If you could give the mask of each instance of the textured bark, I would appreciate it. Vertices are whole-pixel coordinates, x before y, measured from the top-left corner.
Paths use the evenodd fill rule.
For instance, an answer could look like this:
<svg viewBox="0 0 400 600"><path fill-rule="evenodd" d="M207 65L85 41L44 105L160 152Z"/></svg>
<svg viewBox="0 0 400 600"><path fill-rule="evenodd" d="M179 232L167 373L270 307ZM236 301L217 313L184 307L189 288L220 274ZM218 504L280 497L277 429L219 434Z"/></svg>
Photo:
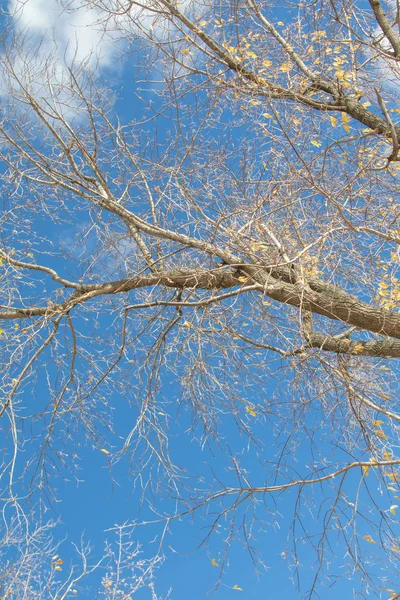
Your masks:
<svg viewBox="0 0 400 600"><path fill-rule="evenodd" d="M384 35L390 43L393 49L394 57L400 57L400 40L393 29L388 18L382 8L381 4L379 0L369 0L369 3L372 9L376 19Z"/></svg>
<svg viewBox="0 0 400 600"><path fill-rule="evenodd" d="M249 265L241 267L241 272L247 276L250 285L255 283L259 285L259 292L278 302L296 307L346 324L368 332L379 334L386 337L400 339L400 314L361 301L337 287L316 278L310 278L309 282L290 282L290 270L286 268L278 269L262 269ZM222 267L211 270L173 270L118 280L110 283L77 285L77 290L65 302L39 307L16 307L0 313L0 319L11 319L44 316L49 317L68 312L76 306L105 295L122 293L145 287L161 286L179 289L199 289L210 290L229 289L243 285L243 276L238 271ZM309 337L309 346L338 353L371 356L400 357L400 342L393 340L362 342L338 339L334 337L312 332Z"/></svg>

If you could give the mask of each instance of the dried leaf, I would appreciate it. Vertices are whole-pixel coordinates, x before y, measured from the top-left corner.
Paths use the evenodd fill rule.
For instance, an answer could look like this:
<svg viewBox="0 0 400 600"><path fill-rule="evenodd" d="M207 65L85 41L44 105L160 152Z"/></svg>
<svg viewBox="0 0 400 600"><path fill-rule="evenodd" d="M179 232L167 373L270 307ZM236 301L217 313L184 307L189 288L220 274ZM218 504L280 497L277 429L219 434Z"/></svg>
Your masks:
<svg viewBox="0 0 400 600"><path fill-rule="evenodd" d="M360 343L357 343L354 347L352 352L355 354L357 354L361 353L364 349L364 345Z"/></svg>
<svg viewBox="0 0 400 600"><path fill-rule="evenodd" d="M290 62L285 62L280 66L279 71L286 73L290 71L292 68L292 66Z"/></svg>
<svg viewBox="0 0 400 600"><path fill-rule="evenodd" d="M400 481L400 476L398 474L392 473L385 473L385 477L386 476L393 481Z"/></svg>
<svg viewBox="0 0 400 600"><path fill-rule="evenodd" d="M378 429L377 431L376 429L376 434L379 438L383 439L387 439L387 436L382 429Z"/></svg>
<svg viewBox="0 0 400 600"><path fill-rule="evenodd" d="M218 564L215 558L212 558L211 562L212 566L217 567L218 567Z"/></svg>
<svg viewBox="0 0 400 600"><path fill-rule="evenodd" d="M365 541L367 541L369 543L376 544L376 543L371 536L372 535L364 535L363 537Z"/></svg>
<svg viewBox="0 0 400 600"><path fill-rule="evenodd" d="M250 406L246 406L246 412L248 412L251 416L256 417L257 414L255 410Z"/></svg>

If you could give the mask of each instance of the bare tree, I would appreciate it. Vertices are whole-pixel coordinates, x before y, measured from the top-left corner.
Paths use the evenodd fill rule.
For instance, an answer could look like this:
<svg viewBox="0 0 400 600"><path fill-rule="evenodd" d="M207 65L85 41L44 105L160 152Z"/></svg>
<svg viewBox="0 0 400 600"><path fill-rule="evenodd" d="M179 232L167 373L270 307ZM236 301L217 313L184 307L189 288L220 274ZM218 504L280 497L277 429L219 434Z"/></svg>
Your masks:
<svg viewBox="0 0 400 600"><path fill-rule="evenodd" d="M308 541L316 556L315 578L305 596L312 597L327 576L333 541L339 538L345 574L357 574L359 594L388 590L395 596L400 541L395 529L399 473L399 392L397 360L400 356L399 145L398 105L400 44L399 13L396 2L334 0L285 4L285 10L250 0L240 3L94 1L66 4L65 11L87 11L102 34L124 52L126 63L136 74L135 114L118 113L118 92L87 62L66 59L61 68L54 57L26 51L26 40L4 33L3 78L0 136L2 167L1 309L3 352L3 400L1 415L5 435L2 496L8 501L27 491L49 503L53 495L49 464L61 472L75 470L74 444L88 438L113 461L128 453L134 465L134 481L157 498L172 497L177 501L173 514L160 513L161 527L196 511L209 520L210 530L227 521L227 549L233 535L241 534L252 554L257 523L262 529L267 515L278 514L281 492L298 492L287 560L298 572L298 541ZM191 478L169 450L170 422L190 409L191 434L199 443L219 447L220 466L208 479ZM117 398L124 398L137 417L122 444L111 419ZM310 531L303 516L308 511L317 518L318 529ZM255 481L252 462L265 469L262 481ZM237 450L237 438L249 440L245 456ZM321 511L314 515L316 497Z"/></svg>
<svg viewBox="0 0 400 600"><path fill-rule="evenodd" d="M161 557L144 558L140 545L134 542L132 526L124 524L107 533L112 537L107 542L103 556L97 560L92 559L92 548L82 540L74 550L74 560L66 561L59 544L54 540L53 533L56 523L49 522L43 523L37 513L26 516L20 504L8 502L4 507L2 513L2 535L0 554L2 560L0 572L0 587L2 599L39 600L63 600L67 598L80 597L82 591L89 589L99 597L109 600L119 597L123 600L128 600L138 591L143 588L149 589L152 600L159 600L154 588L154 572L161 561ZM99 576L93 580L93 574L99 572Z"/></svg>

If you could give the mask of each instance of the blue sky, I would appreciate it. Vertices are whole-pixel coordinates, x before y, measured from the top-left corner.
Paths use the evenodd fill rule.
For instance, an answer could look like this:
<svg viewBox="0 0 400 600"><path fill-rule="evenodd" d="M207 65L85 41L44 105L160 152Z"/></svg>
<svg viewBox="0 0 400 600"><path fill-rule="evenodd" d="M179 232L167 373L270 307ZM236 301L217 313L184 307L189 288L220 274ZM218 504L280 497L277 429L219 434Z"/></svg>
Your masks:
<svg viewBox="0 0 400 600"><path fill-rule="evenodd" d="M210 527L221 509L226 508L228 499L209 504L209 508L172 521L164 540L165 563L157 571L156 590L162 599L170 589L173 600L213 598L284 598L290 600L300 598L310 589L317 567L316 556L305 539L299 542L300 592L293 563L292 547L288 539L298 496L298 489L271 497L257 497L255 506L250 501L238 507L232 540L229 536L231 513L217 525L208 539ZM104 392L112 411L117 435L111 437L101 423L99 428L104 435L98 443L88 442L72 428L67 432L61 428L55 447L59 453L75 444L72 473L63 478L55 469L51 481L56 496L48 501L48 515L59 521L55 529L55 537L62 541L58 552L65 562L60 579L74 555L72 543L78 543L82 535L93 544L93 561L102 554L105 539L114 535L109 530L117 524L136 522L134 538L143 546L143 556L150 557L156 552L163 530L163 516L173 510L175 499L168 498L166 489L157 483L142 502L140 486L135 484L142 468L145 479L150 472L125 456L114 465L113 453L119 451L137 416L136 407L128 404L123 393L123 381L111 379L116 388ZM301 448L294 457L288 448L283 467L275 482L268 473L268 457L274 454L281 441L276 436L281 424L260 415L254 417L243 409L241 418L262 442L258 447L244 433L240 434L231 417L225 415L220 425L217 438L212 445L203 444L201 425L194 428L195 437L190 434L191 415L185 404L179 405L182 391L174 374L164 370L160 395L164 395L171 425L170 448L172 459L203 485L202 478L213 483L217 490L223 485L237 485L232 456L245 467L252 485L276 484L295 471L301 476L308 476L315 458L326 451L339 465L349 458L341 446L325 449L326 431L321 427L311 444L306 429L317 427L323 415L316 409L314 414L300 415L304 420L304 431L300 431ZM64 55L75 52L76 60L82 60L96 47L88 66L93 66L96 58L102 77L116 92L114 107L122 123L143 120L162 103L156 93L157 84L142 80L143 68L121 58L111 39L105 41L88 17L80 11L72 17L61 11L57 0L29 0L17 20L4 17L20 35L26 31L34 42L43 37L42 58L54 50L54 36L57 43L56 63L62 72ZM305 530L316 545L319 541L321 525L329 514L329 504L323 499L334 497L327 484L304 493L300 515ZM329 536L331 564L323 566L339 577L336 585L319 590L323 599L351 598L355 578L339 578L346 552L343 542L332 531ZM90 215L88 210L83 224L75 214L65 226L51 230L47 216L37 218L35 225L40 236L45 233L73 256L84 244L74 230L88 223ZM261 402L280 389L282 405L296 401L295 395L282 380L264 377L261 369L255 369L251 386L237 390L252 402ZM52 366L45 366L37 375L35 386L26 388L23 397L29 407L45 406L48 401L47 379L56 380L57 372ZM227 111L219 124L209 130L210 141L224 139L231 153L247 136L247 127L244 123L225 136L224 119L228 124L233 116ZM349 504L340 508L344 520L358 493L361 508L367 498L361 472L346 479L343 489ZM81 321L82 333L88 336L87 349L95 353L100 351L96 337L96 320L86 315ZM243 539L243 523L255 528L249 546L254 546L266 569L255 565ZM167 115L157 121L158 138L161 143L177 131ZM110 347L116 348L113 316L105 315L100 320ZM77 597L90 600L101 575L101 571L79 589ZM120 268L117 253L111 255L95 268L100 277L103 271ZM69 275L67 261L60 266L60 256L55 255L54 264L64 276ZM143 135L155 135L156 124L143 124ZM372 494L381 495L379 484L370 473ZM361 521L358 539L369 533L368 524ZM138 600L152 597L149 589L143 589L137 594ZM97 240L87 235L84 243L94 250ZM132 394L136 393L138 383L132 374ZM120 245L117 249L125 259L126 246ZM32 426L33 437L39 431L40 423ZM360 553L372 550L361 542ZM160 77L155 68L148 79ZM26 451L33 454L37 440ZM252 524L253 507L258 519ZM52 284L46 282L43 289L49 290ZM141 522L155 521L145 526ZM46 354L50 365L51 353ZM319 442L318 450L312 445Z"/></svg>

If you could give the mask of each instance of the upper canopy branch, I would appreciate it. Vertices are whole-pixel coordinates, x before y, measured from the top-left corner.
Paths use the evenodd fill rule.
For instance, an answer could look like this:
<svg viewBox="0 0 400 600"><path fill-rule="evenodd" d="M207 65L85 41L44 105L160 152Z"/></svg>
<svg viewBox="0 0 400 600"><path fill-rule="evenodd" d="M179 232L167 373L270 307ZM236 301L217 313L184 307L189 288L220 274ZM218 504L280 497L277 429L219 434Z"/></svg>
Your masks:
<svg viewBox="0 0 400 600"><path fill-rule="evenodd" d="M321 73L317 76L313 72L294 50L293 44L284 38L263 15L259 8L253 0L249 0L250 7L261 24L280 45L284 51L309 80L309 86L305 85L297 89L291 85L287 88L267 79L264 74L259 74L256 69L243 64L241 60L237 58L183 13L178 7L168 0L159 0L161 6L163 6L171 17L177 20L204 44L214 55L216 60L223 62L230 71L234 71L243 81L250 83L250 88L241 90L255 95L265 96L269 98L285 98L321 111L338 111L346 113L359 122L387 138L391 138L393 134L392 129L385 119L366 108L360 100L355 98L353 94L346 94L342 86L338 85L337 81L333 81ZM400 40L392 28L380 5L379 0L369 0L377 21L392 45L396 57L400 56ZM314 98L312 92L320 91L332 97L333 103L327 98ZM396 136L400 137L400 127L394 126Z"/></svg>

